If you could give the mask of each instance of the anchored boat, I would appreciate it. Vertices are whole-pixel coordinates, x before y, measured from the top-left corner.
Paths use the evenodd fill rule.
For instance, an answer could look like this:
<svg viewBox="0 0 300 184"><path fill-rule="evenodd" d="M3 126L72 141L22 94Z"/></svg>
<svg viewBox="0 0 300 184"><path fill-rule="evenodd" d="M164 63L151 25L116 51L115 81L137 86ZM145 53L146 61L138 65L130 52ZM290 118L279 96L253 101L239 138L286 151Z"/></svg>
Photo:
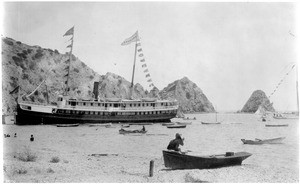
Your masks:
<svg viewBox="0 0 300 184"><path fill-rule="evenodd" d="M69 85L68 87L69 79L69 71L66 76L67 76L66 86L64 94L58 96L57 101L58 102L42 104L25 101L18 99L17 109L16 124L20 125L37 124L63 124L86 123L96 124L101 123L108 123L131 122L135 123L140 122L170 122L170 120L176 116L178 108L178 104L176 100L172 101L168 100L151 99L147 98L143 99L123 99L119 98L109 99L98 99L98 88L99 82L94 82L94 100L82 100L72 99L68 97ZM125 45L135 41L135 48L134 63L131 87L131 94L132 94L134 75L137 51L139 52L142 50L140 40L137 32L133 36L125 40L121 45ZM69 56L69 70L72 59L71 55L72 55L74 31L74 27L68 30L64 36L72 35L71 42ZM145 62L145 60L141 58L140 62ZM155 87L152 83L148 87ZM34 93L38 89L35 89L30 95ZM143 54L139 53L139 57L143 56ZM45 81L44 80L37 88Z"/></svg>

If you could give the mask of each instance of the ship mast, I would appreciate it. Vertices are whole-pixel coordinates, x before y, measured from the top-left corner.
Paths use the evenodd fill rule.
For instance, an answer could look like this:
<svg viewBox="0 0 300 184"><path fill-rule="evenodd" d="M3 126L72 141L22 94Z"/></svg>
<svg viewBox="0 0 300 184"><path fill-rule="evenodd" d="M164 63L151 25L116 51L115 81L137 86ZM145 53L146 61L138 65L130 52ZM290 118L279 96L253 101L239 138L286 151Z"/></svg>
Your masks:
<svg viewBox="0 0 300 184"><path fill-rule="evenodd" d="M134 80L135 68L136 60L137 46L137 41L136 39L135 46L134 60L133 69L132 76L130 93L130 98L132 98L133 92Z"/></svg>

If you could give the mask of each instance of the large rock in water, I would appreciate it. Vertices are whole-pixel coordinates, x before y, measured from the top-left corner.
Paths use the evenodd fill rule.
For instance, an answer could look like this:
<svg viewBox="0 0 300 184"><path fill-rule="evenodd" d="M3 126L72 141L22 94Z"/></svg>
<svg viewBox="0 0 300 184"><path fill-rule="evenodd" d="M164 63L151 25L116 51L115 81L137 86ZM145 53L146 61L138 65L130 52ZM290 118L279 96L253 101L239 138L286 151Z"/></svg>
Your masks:
<svg viewBox="0 0 300 184"><path fill-rule="evenodd" d="M200 88L186 77L183 78L174 82L170 84L160 92L160 96L164 99L175 99L179 102L179 106L180 106L179 110L186 113L189 112L215 112L215 110L212 104L207 98Z"/></svg>
<svg viewBox="0 0 300 184"><path fill-rule="evenodd" d="M261 90L257 90L252 93L252 94L242 109L241 112L251 113L255 113L258 109L260 105L264 107L265 110L272 112L276 110L274 109L272 104L269 100L265 93Z"/></svg>

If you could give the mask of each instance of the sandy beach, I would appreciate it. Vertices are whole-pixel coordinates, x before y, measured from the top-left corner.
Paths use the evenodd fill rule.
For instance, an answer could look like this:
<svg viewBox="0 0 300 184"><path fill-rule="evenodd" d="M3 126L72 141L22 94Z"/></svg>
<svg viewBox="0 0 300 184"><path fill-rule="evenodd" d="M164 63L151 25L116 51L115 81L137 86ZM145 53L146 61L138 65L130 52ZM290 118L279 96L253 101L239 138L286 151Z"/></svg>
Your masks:
<svg viewBox="0 0 300 184"><path fill-rule="evenodd" d="M262 126L258 123L229 124L236 121L225 120L228 124L212 128L200 125L197 120L193 120L193 124L183 130L171 130L158 124L145 126L148 131L147 135L138 136L122 135L118 134L119 124L116 128L92 127L83 124L78 127L57 127L53 125L24 126L8 125L3 125L3 133L9 133L11 137L3 139L4 150L3 158L4 164L4 182L28 182L35 183L44 182L51 183L55 182L68 183L85 182L83 183L103 182L108 183L112 182L121 183L158 183L211 182L216 183L221 182L240 183L244 182L251 183L265 182L269 183L278 182L299 182L298 152L283 150L283 146L295 151L299 145L292 145L298 135L294 133L299 130L293 128L287 129L281 134L290 133L295 137L288 137L284 144L268 146L244 146L239 139L243 132L234 135L236 129L243 130L243 126ZM218 153L229 151L246 151L254 154L243 162L241 166L236 166L213 169L173 170L167 169L163 164L162 151L178 131L184 135L186 140L185 147L196 151L205 150L201 154ZM18 158L27 151L37 158L31 162L24 162ZM222 143L224 147L216 143L219 139L218 135L210 136L212 130L222 129L218 131L221 137L225 136L230 138ZM154 160L154 172L153 177L149 177L150 160ZM209 118L214 115L197 115L197 119ZM278 136L278 129L265 129L264 135L268 131L275 131ZM199 136L200 143L198 144L193 140L195 135ZM34 142L29 141L31 133L35 138ZM249 122L253 121L252 116L247 115ZM280 159L280 155L288 154L286 158ZM193 135L193 131L199 131L197 134ZM132 126L131 128L138 128L141 126ZM274 163L274 157L279 157ZM260 132L255 132L258 137ZM17 132L17 137L12 136ZM57 158L55 163L52 158ZM226 146L224 142L229 142Z"/></svg>

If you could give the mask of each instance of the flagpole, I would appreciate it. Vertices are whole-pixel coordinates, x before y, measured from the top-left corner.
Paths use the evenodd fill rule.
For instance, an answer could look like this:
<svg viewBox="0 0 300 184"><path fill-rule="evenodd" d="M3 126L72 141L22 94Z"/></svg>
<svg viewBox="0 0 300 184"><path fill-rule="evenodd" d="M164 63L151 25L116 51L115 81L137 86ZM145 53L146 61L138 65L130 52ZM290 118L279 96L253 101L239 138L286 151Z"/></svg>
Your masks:
<svg viewBox="0 0 300 184"><path fill-rule="evenodd" d="M67 82L65 91L65 95L67 95L69 87L68 83L69 83L70 68L71 66L71 57L73 48L74 36L74 30L73 32L71 44L71 49L69 53L69 65L68 69Z"/></svg>
<svg viewBox="0 0 300 184"><path fill-rule="evenodd" d="M133 70L132 76L131 87L131 91L130 98L132 98L133 92L134 79L135 69L136 59L137 45L137 40L136 38L135 49L134 59Z"/></svg>

